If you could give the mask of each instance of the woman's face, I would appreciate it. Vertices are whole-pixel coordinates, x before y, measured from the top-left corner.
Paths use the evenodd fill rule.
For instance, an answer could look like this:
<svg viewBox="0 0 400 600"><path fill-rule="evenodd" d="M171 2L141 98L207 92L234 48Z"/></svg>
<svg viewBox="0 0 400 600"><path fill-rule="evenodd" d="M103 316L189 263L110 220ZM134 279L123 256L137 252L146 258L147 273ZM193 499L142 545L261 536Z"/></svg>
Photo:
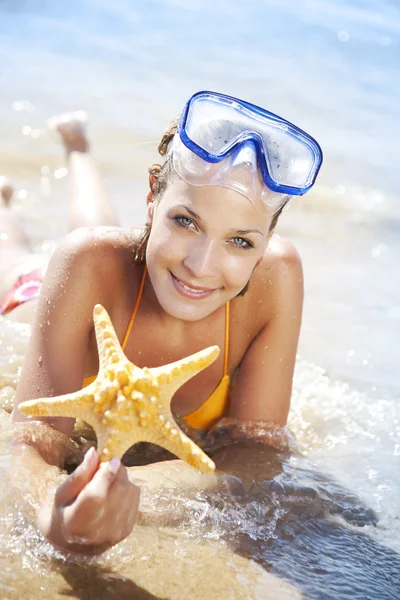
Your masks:
<svg viewBox="0 0 400 600"><path fill-rule="evenodd" d="M258 260L263 255L273 214L271 210L266 209L262 203L254 204L238 192L219 186L192 186L176 177L167 188L160 201L153 204L149 216L151 220L151 232L147 248L147 263L150 279L159 303L166 313L177 318L192 321L204 318L241 292L249 280Z"/></svg>

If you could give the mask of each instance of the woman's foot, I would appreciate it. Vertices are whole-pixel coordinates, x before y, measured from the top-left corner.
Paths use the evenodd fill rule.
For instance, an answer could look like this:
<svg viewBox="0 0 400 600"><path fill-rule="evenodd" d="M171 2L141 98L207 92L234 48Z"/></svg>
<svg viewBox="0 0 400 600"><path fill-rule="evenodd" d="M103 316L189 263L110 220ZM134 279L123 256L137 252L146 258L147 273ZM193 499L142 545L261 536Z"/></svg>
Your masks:
<svg viewBox="0 0 400 600"><path fill-rule="evenodd" d="M63 144L67 153L74 151L81 152L88 152L89 148L89 144L86 136L85 125L87 116L83 110L71 113L66 113L52 118L47 121L47 125L50 130L56 132L61 136Z"/></svg>
<svg viewBox="0 0 400 600"><path fill-rule="evenodd" d="M10 183L5 177L0 176L0 195L1 199L3 202L4 206L8 207L11 201L14 192L14 188Z"/></svg>

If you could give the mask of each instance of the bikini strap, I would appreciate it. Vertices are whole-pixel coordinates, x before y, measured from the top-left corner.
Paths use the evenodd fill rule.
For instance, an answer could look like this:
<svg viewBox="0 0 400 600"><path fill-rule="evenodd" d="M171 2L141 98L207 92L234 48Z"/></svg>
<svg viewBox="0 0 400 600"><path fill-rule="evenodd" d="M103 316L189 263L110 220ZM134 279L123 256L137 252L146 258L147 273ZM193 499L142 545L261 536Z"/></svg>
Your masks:
<svg viewBox="0 0 400 600"><path fill-rule="evenodd" d="M143 273L141 282L137 298L132 313L130 320L123 339L122 345L122 349L124 350L132 328L135 318L139 308L140 303L143 293L145 281L147 273L147 266L145 266ZM230 315L230 305L229 300L225 305L225 334L224 357L224 376L227 375L228 360L229 354L229 337Z"/></svg>
<svg viewBox="0 0 400 600"><path fill-rule="evenodd" d="M224 359L224 376L227 375L228 360L229 352L229 341L230 311L230 302L228 301L225 305L225 336Z"/></svg>
<svg viewBox="0 0 400 600"><path fill-rule="evenodd" d="M147 266L145 265L139 290L135 305L133 309L131 317L127 328L125 334L122 344L122 349L124 350L132 328L135 318L139 308L140 303L143 293L145 281L147 273Z"/></svg>

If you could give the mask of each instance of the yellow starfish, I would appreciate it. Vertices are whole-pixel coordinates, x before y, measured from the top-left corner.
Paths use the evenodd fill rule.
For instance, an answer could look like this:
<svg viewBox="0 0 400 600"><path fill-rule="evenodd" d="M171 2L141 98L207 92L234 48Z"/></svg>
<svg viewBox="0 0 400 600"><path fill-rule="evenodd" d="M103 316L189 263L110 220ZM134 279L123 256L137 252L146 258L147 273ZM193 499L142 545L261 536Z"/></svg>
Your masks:
<svg viewBox="0 0 400 600"><path fill-rule="evenodd" d="M44 398L20 403L19 408L24 414L34 416L59 416L79 418L91 425L96 432L99 452L101 461L107 461L114 457L120 458L133 445L141 441L150 442L161 446L203 472L213 471L216 467L209 457L180 430L173 418L170 407L172 396L183 384L214 361L219 354L219 346L212 346L179 361L157 368L139 368L128 360L122 350L108 314L99 303L94 309L93 315L99 356L99 372L96 379L87 387L77 392L52 398Z"/></svg>

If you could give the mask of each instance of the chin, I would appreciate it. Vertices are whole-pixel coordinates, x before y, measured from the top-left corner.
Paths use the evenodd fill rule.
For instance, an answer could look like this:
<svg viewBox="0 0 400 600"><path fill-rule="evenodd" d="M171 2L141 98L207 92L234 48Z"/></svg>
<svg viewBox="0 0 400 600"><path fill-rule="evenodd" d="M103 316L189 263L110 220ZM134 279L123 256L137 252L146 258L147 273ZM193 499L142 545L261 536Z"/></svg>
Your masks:
<svg viewBox="0 0 400 600"><path fill-rule="evenodd" d="M166 313L175 318L185 321L197 321L207 317L211 314L226 302L221 296L221 292L217 290L210 296L200 299L194 299L180 294L171 282L169 275L169 280L164 285L160 285L155 288L157 299L161 307Z"/></svg>

